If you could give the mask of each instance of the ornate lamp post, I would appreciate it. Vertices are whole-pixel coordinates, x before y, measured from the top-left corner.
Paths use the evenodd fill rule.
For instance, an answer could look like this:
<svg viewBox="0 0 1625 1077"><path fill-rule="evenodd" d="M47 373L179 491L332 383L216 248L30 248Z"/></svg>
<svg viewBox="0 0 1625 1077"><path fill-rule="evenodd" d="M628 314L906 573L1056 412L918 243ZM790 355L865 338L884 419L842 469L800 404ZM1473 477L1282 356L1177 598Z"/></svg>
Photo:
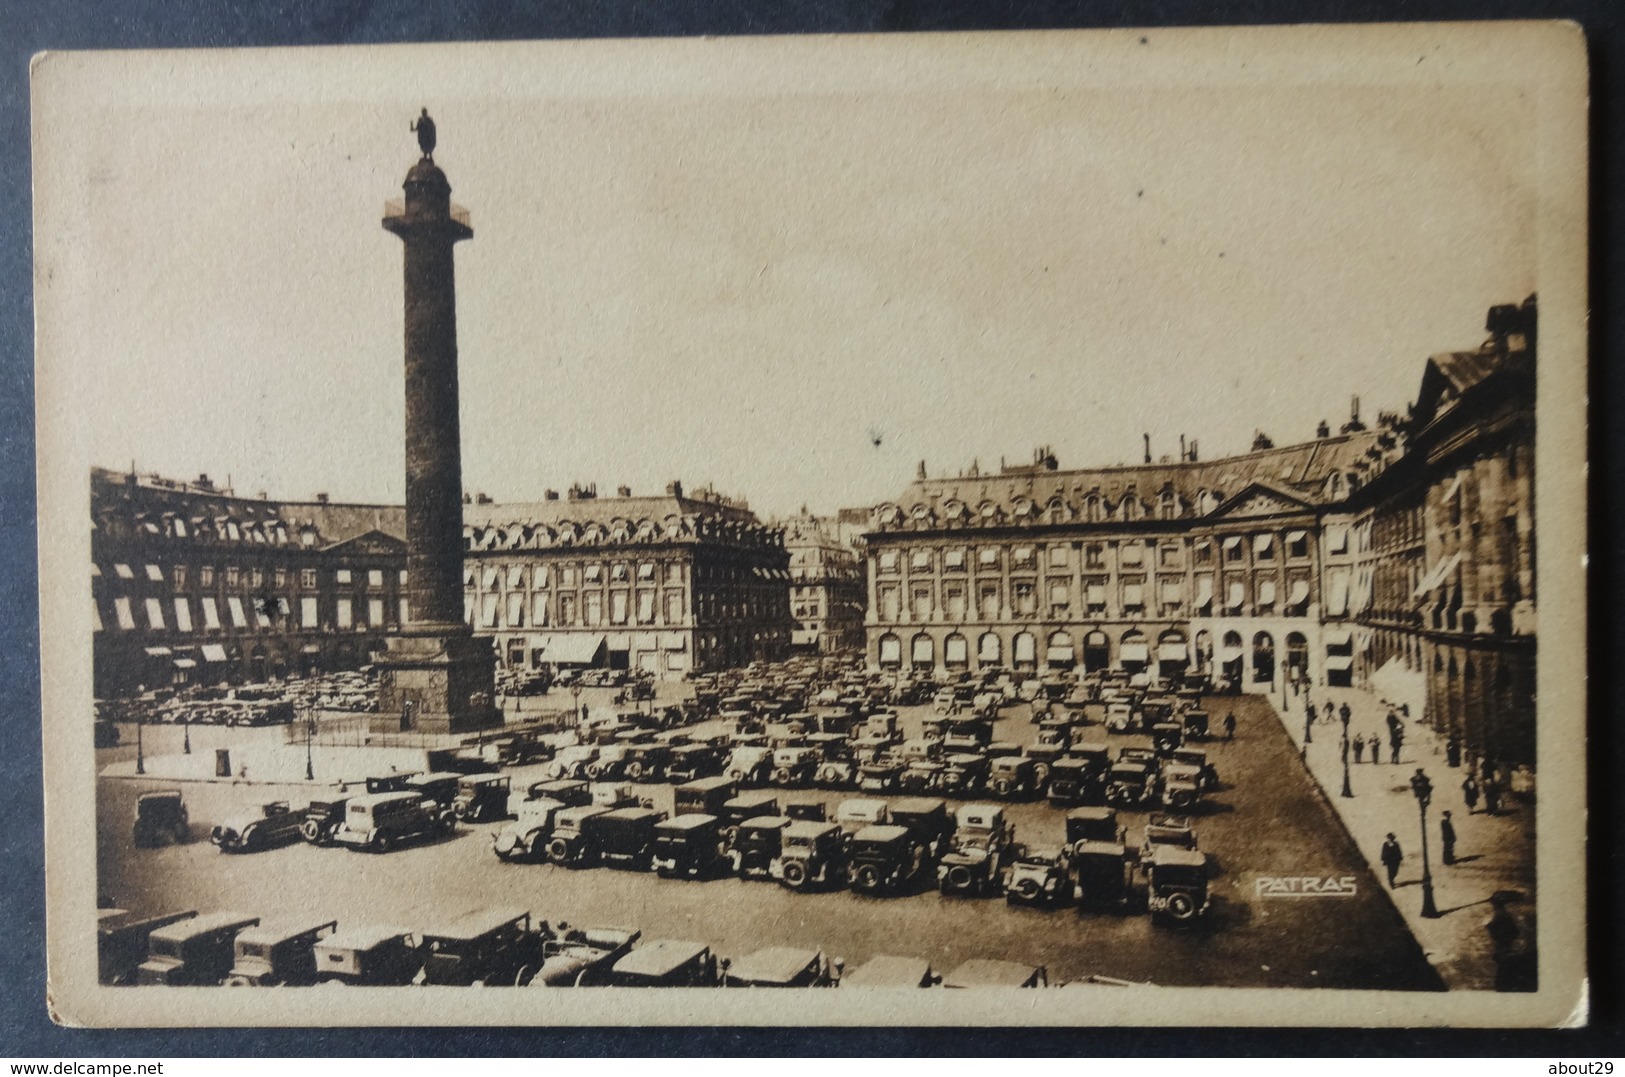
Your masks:
<svg viewBox="0 0 1625 1077"><path fill-rule="evenodd" d="M1350 750L1349 727L1351 715L1350 709L1345 705L1340 712L1342 727L1341 754L1341 760L1343 771L1343 784L1340 796L1351 799L1354 795L1351 787L1349 755Z"/></svg>
<svg viewBox="0 0 1625 1077"><path fill-rule="evenodd" d="M1438 918L1440 914L1435 903L1430 867L1427 836L1426 811L1431 798L1432 784L1420 766L1412 777L1410 784L1419 806L1421 829L1421 844L1423 859L1423 874L1422 878L1423 898L1421 916L1428 918Z"/></svg>

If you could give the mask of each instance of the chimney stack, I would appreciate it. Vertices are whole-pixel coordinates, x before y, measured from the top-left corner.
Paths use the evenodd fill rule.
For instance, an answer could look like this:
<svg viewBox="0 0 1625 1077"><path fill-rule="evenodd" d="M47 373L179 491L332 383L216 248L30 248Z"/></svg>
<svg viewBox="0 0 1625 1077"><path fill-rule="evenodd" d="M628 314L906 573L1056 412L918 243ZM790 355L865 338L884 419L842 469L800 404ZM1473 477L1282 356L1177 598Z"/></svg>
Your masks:
<svg viewBox="0 0 1625 1077"><path fill-rule="evenodd" d="M1144 457L1143 462L1149 465L1152 461L1150 443L1150 436L1148 432L1143 434L1144 442Z"/></svg>

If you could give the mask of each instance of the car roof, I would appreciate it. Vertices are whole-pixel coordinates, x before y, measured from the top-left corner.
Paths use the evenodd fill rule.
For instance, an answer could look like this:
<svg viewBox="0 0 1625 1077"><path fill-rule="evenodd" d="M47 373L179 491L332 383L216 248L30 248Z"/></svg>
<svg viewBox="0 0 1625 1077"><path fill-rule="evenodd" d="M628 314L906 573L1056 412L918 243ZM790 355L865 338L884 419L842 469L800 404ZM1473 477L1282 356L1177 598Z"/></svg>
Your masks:
<svg viewBox="0 0 1625 1077"><path fill-rule="evenodd" d="M908 837L910 832L906 827L890 825L872 825L863 828L855 833L853 840L858 841L889 842Z"/></svg>
<svg viewBox="0 0 1625 1077"><path fill-rule="evenodd" d="M1206 856L1198 851L1170 845L1158 845L1153 848L1151 860L1153 866L1186 867L1197 868L1206 867Z"/></svg>
<svg viewBox="0 0 1625 1077"><path fill-rule="evenodd" d="M1010 961L982 958L974 958L963 963L945 976L943 981L944 987L1021 987L1029 983L1041 967Z"/></svg>
<svg viewBox="0 0 1625 1077"><path fill-rule="evenodd" d="M886 801L873 798L850 798L840 802L837 808L837 814L856 813L873 814L877 806L884 809L889 807Z"/></svg>
<svg viewBox="0 0 1625 1077"><path fill-rule="evenodd" d="M996 818L1002 816L1003 810L1000 806L982 803L961 804L956 810L955 815L956 821L973 825L984 825Z"/></svg>
<svg viewBox="0 0 1625 1077"><path fill-rule="evenodd" d="M206 913L155 929L152 933L151 938L181 941L219 929L232 926L245 927L258 922L258 917L235 912L223 911Z"/></svg>
<svg viewBox="0 0 1625 1077"><path fill-rule="evenodd" d="M652 817L662 814L653 809L640 806L630 806L612 810L606 814L606 818L613 818L619 820L637 821Z"/></svg>
<svg viewBox="0 0 1625 1077"><path fill-rule="evenodd" d="M512 906L470 911L450 922L424 934L438 938L465 939L477 937L514 920L529 916L529 911L522 907Z"/></svg>
<svg viewBox="0 0 1625 1077"><path fill-rule="evenodd" d="M769 816L756 816L738 823L740 830L751 829L784 829L794 824L795 821L786 816L773 815Z"/></svg>
<svg viewBox="0 0 1625 1077"><path fill-rule="evenodd" d="M1120 857L1126 855L1126 849L1124 845L1114 842L1088 841L1080 841L1073 844L1072 848L1075 855L1106 855Z"/></svg>
<svg viewBox="0 0 1625 1077"><path fill-rule="evenodd" d="M727 976L731 979L767 984L789 982L823 957L820 950L776 946L764 948L733 961L727 971Z"/></svg>
<svg viewBox="0 0 1625 1077"><path fill-rule="evenodd" d="M709 949L706 944L683 940L661 939L641 944L618 960L613 967L614 972L654 976L664 974L689 962Z"/></svg>
<svg viewBox="0 0 1625 1077"><path fill-rule="evenodd" d="M685 813L667 819L657 824L657 829L669 831L687 831L701 828L718 823L718 816L702 813Z"/></svg>
<svg viewBox="0 0 1625 1077"><path fill-rule="evenodd" d="M399 790L398 791L370 794L363 794L350 798L347 807L353 809L358 807L365 808L370 808L379 804L397 802L416 802L421 799L421 793L410 790Z"/></svg>
<svg viewBox="0 0 1625 1077"><path fill-rule="evenodd" d="M459 779L461 783L472 785L490 784L508 780L509 776L502 774L473 774L471 775L464 775Z"/></svg>
<svg viewBox="0 0 1625 1077"><path fill-rule="evenodd" d="M459 780L465 776L457 772L442 771L440 772L432 772L425 774L415 775L407 779L408 783L414 785L421 785L435 782L453 780Z"/></svg>
<svg viewBox="0 0 1625 1077"><path fill-rule="evenodd" d="M839 825L834 822L806 820L796 820L784 829L784 837L812 838L825 833L841 830Z"/></svg>
<svg viewBox="0 0 1625 1077"><path fill-rule="evenodd" d="M716 788L728 787L733 784L732 780L722 775L697 779L677 786L678 790L708 790ZM698 745L694 747L704 747Z"/></svg>
<svg viewBox="0 0 1625 1077"><path fill-rule="evenodd" d="M922 959L882 954L873 957L862 965L842 975L842 986L865 987L917 987L923 985L932 972L930 963Z"/></svg>
<svg viewBox="0 0 1625 1077"><path fill-rule="evenodd" d="M358 924L342 928L318 942L318 948L358 950L368 950L388 940L410 933L407 929L392 925L380 924Z"/></svg>
<svg viewBox="0 0 1625 1077"><path fill-rule="evenodd" d="M727 806L748 806L777 801L778 793L772 790L755 790L742 793L726 802Z"/></svg>
<svg viewBox="0 0 1625 1077"><path fill-rule="evenodd" d="M894 815L901 813L916 814L927 813L946 809L946 802L938 798L916 797L907 797L896 800L891 803L891 810Z"/></svg>
<svg viewBox="0 0 1625 1077"><path fill-rule="evenodd" d="M579 820L593 816L609 814L614 810L604 805L594 804L570 806L559 813L559 817L574 820Z"/></svg>
<svg viewBox="0 0 1625 1077"><path fill-rule="evenodd" d="M258 925L246 929L237 935L237 941L273 945L333 923L331 920L319 920L306 917L297 919L283 917L268 921L263 921Z"/></svg>

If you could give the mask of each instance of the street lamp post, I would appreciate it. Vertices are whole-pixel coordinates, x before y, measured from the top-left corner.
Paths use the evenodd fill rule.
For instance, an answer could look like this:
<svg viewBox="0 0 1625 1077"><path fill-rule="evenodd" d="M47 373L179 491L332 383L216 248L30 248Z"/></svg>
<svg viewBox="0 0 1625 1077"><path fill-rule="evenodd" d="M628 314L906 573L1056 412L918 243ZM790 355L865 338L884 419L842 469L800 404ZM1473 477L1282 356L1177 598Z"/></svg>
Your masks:
<svg viewBox="0 0 1625 1077"><path fill-rule="evenodd" d="M1314 719L1315 713L1312 702L1307 702L1305 709L1305 722L1303 742L1305 746L1312 743L1312 731L1311 727Z"/></svg>
<svg viewBox="0 0 1625 1077"><path fill-rule="evenodd" d="M183 754L191 754L191 747L189 733L189 709L183 708L181 714L181 719L183 727Z"/></svg>
<svg viewBox="0 0 1625 1077"><path fill-rule="evenodd" d="M1412 777L1410 784L1418 803L1421 827L1421 844L1423 860L1423 872L1422 879L1423 897L1421 915L1427 918L1438 918L1440 914L1436 906L1431 875L1427 836L1426 811L1431 798L1432 784L1420 766Z"/></svg>
<svg viewBox="0 0 1625 1077"><path fill-rule="evenodd" d="M141 775L146 774L144 763L144 741L145 709L141 708L137 710L137 749L136 774Z"/></svg>
<svg viewBox="0 0 1625 1077"><path fill-rule="evenodd" d="M307 754L305 779L314 780L313 765L312 741L315 725L314 708L307 708L305 724L305 737Z"/></svg>
<svg viewBox="0 0 1625 1077"><path fill-rule="evenodd" d="M583 689L581 683L577 682L572 684L570 690L574 705L575 724L579 727L581 720L580 704L579 702Z"/></svg>
<svg viewBox="0 0 1625 1077"><path fill-rule="evenodd" d="M1343 784L1340 796L1351 799L1354 795L1351 787L1349 755L1350 748L1349 728L1351 713L1346 704L1340 712L1340 716L1342 724L1341 759L1343 771Z"/></svg>

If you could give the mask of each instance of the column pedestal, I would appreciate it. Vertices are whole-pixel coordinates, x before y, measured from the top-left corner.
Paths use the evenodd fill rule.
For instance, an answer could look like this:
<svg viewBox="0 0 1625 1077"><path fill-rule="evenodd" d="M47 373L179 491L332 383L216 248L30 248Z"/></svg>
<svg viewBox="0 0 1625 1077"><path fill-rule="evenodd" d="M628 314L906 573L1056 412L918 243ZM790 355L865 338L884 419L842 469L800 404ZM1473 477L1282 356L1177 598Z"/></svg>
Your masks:
<svg viewBox="0 0 1625 1077"><path fill-rule="evenodd" d="M410 732L455 734L499 727L503 721L491 695L496 660L488 639L476 638L465 624L407 626L387 639L387 651L378 657L379 679L379 711L370 724L375 732Z"/></svg>

